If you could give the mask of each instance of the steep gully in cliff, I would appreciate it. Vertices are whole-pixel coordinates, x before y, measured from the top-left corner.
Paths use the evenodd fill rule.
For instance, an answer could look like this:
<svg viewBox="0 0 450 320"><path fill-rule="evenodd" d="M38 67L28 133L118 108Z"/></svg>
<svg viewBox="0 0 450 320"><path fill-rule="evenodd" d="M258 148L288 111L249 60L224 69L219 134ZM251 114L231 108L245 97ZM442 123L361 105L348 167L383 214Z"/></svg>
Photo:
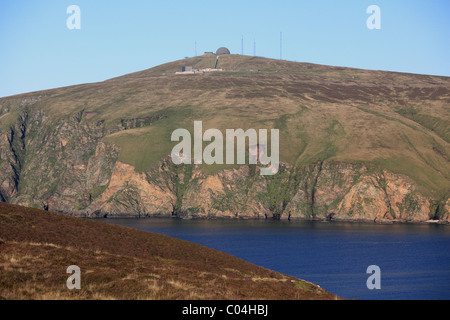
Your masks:
<svg viewBox="0 0 450 320"><path fill-rule="evenodd" d="M116 160L104 161L111 151L100 139L110 133L149 125L165 116L142 119L123 120L108 130L102 122L80 125L85 117L83 111L57 125L53 132L41 131L45 125L42 113L26 110L20 113L16 122L5 135L3 160L9 159L9 169L3 172L4 177L10 177L11 184L9 191L0 193L0 201L11 201L28 206L35 206L44 203L44 208L82 216L110 215L118 217L123 215L150 216L253 218L264 216L275 219L297 218L333 220L334 214L338 219L414 219L425 221L433 215L435 219L444 217L445 201L436 207L430 208L426 198L414 193L413 185L402 178L391 174L386 177L383 170L373 174L374 185L364 165L336 164L320 161L303 168L287 166L275 177L262 178L249 168L229 170L207 177L197 167L177 167L167 162L148 172L139 174L129 165L121 166ZM36 173L35 169L27 170L27 168L41 168L47 154L53 150L58 150L53 155L60 170L56 170L54 164L47 167L49 171L40 173L41 180L30 180L30 174ZM404 182L409 196L403 196L400 189L392 189L392 182ZM88 195L89 200L81 206L77 202L80 195ZM411 218L407 214L406 210L413 203L416 210ZM77 134L80 140L69 142L59 142ZM88 142L89 150L81 151L80 141ZM116 185L111 183L111 175L114 171L118 177ZM54 139L43 139L43 135L52 133ZM42 157L32 160L38 149ZM63 183L52 188L53 183L62 179ZM400 199L391 202L393 193ZM46 200L51 197L50 208ZM88 156L78 156L82 151ZM64 145L60 150L53 147ZM31 125L38 121L39 126ZM388 191L387 182L391 184ZM36 194L38 188L43 190ZM17 200L17 192L21 198Z"/></svg>
<svg viewBox="0 0 450 320"><path fill-rule="evenodd" d="M27 129L28 113L27 109L19 115L17 124L15 126L11 126L10 129L9 135L7 136L8 142L13 159L9 159L9 163L13 172L13 176L11 178L14 183L15 193L19 192L19 187L21 179L21 172L24 164L26 152L26 145L25 141Z"/></svg>

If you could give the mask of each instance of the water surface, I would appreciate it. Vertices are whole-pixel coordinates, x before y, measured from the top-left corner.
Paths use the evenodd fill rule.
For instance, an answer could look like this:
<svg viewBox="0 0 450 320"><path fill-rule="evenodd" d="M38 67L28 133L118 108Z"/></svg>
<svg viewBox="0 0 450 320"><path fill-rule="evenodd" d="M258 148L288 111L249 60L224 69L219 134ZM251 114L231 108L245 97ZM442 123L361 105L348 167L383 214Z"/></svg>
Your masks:
<svg viewBox="0 0 450 320"><path fill-rule="evenodd" d="M360 223L326 222L248 221L153 219L104 219L103 221L142 230L158 233L193 242L228 253L260 266L312 282L333 293L345 298L358 299L414 299L427 300L450 299L450 227L437 225L383 225ZM369 265L378 265L381 269L381 290L369 290L365 284L369 276L366 272Z"/></svg>

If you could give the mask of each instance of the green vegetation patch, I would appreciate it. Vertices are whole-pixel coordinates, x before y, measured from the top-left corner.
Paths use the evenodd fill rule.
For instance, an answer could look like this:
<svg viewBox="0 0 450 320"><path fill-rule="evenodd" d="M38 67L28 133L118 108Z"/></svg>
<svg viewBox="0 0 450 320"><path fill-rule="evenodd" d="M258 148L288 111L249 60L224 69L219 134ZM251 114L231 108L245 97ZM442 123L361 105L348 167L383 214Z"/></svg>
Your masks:
<svg viewBox="0 0 450 320"><path fill-rule="evenodd" d="M168 117L159 121L148 127L123 131L103 138L105 141L113 143L120 147L119 161L133 165L139 173L147 170L153 165L170 154L172 149L179 142L171 142L171 136L174 130L181 128L185 128L189 130L193 125L194 121L191 107L181 107L179 108L167 109L162 113Z"/></svg>

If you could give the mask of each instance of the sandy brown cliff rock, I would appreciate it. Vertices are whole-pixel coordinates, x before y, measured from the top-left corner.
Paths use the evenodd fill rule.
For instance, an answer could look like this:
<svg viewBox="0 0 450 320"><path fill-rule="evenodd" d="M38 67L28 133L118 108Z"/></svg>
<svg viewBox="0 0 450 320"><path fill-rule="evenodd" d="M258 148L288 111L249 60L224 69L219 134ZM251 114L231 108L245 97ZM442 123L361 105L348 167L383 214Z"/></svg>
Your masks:
<svg viewBox="0 0 450 320"><path fill-rule="evenodd" d="M0 201L47 209L85 217L143 217L158 216L188 218L301 219L358 220L383 222L440 220L443 224L450 221L449 184L449 133L448 106L450 101L449 78L319 66L260 58L229 55L222 62L229 72L191 77L170 76L183 65L206 67L211 62L207 56L180 61L100 83L68 87L0 99ZM176 166L168 159L170 134L176 128L189 128L196 119L202 119L208 126L222 130L230 126L254 128L279 128L283 136L280 147L282 163L278 175L261 177L256 166L239 166L210 170L196 166Z"/></svg>
<svg viewBox="0 0 450 320"><path fill-rule="evenodd" d="M434 218L432 201L419 193L411 180L406 177L386 172L369 169L362 165L339 163L318 163L298 171L288 167L279 178L268 178L253 174L247 165L237 169L225 170L213 175L204 175L198 167L189 168L181 167L183 173L172 175L169 160L162 167L166 167L166 171L160 168L151 173L137 173L132 166L116 162L109 185L102 194L88 208L73 213L78 215L119 217L124 216L142 217L151 216L175 216L183 218L229 218L262 219L270 218L283 219L314 219L370 221L380 222L397 221L422 222ZM171 175L172 181L163 179L164 173ZM448 207L445 215L440 218L445 221L448 214Z"/></svg>
<svg viewBox="0 0 450 320"><path fill-rule="evenodd" d="M261 176L255 166L242 166L207 175L197 166L175 166L168 158L147 171L139 173L131 165L118 161L118 148L100 139L106 134L103 122L86 124L81 121L79 115L58 122L51 127L47 127L49 117L41 112L26 111L19 114L17 123L0 137L1 167L0 183L2 200L28 206L43 208L79 216L96 217L144 217L157 216L189 218L306 219L385 221L407 221L422 222L431 219L449 220L449 202L448 197L439 207L434 200L422 195L413 181L407 177L366 165L340 162L317 162L304 167L293 167L284 163L276 176ZM136 122L128 122L128 127Z"/></svg>

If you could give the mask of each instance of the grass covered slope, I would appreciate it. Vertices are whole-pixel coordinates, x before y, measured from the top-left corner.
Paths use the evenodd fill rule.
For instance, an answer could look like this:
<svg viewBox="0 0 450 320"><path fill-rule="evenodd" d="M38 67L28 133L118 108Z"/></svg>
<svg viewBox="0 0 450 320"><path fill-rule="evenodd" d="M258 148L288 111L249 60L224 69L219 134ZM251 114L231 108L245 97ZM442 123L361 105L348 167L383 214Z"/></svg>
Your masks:
<svg viewBox="0 0 450 320"><path fill-rule="evenodd" d="M176 143L171 143L171 134L175 129L184 128L192 132L194 121L203 121L203 129L217 128L223 132L227 129L280 129L280 155L282 163L301 169L316 163L360 165L409 177L415 190L433 203L425 206L429 212L420 215L448 216L450 180L450 78L444 77L342 68L236 55L220 56L218 68L226 70L220 73L189 75L174 75L183 65L198 68L213 68L215 56L206 55L168 63L146 70L101 82L0 98L0 200L40 208L48 206L53 210L90 215L111 202L116 214L136 212L140 215L169 214L182 194L177 187L186 175L178 174L166 184L160 183L145 194L140 191L151 172L160 170L161 160L166 159ZM142 175L134 186L129 186L120 169L122 164L131 165L133 170ZM202 173L213 175L229 167L219 166L202 166ZM316 202L314 187L299 202ZM151 199L156 189L171 197ZM112 177L120 178L123 184L112 187ZM404 201L387 205L383 214ZM325 216L339 209L335 204ZM96 199L102 199L103 203L92 206ZM202 202L191 201L192 209ZM405 194L396 188L395 195ZM355 191L355 199L361 195Z"/></svg>
<svg viewBox="0 0 450 320"><path fill-rule="evenodd" d="M53 121L84 111L86 122L104 121L112 127L122 120L164 115L164 119L151 125L114 133L105 139L121 146L120 160L133 165L140 171L145 171L171 151L170 135L177 127L192 130L193 120L203 120L205 130L213 127L224 131L232 123L235 128L277 128L281 130L281 159L288 163L309 164L317 160L362 161L378 164L391 171L405 174L413 178L426 190L442 190L449 187L450 127L450 79L443 77L341 68L235 55L220 57L219 67L225 69L226 73L184 76L173 75L185 65L199 68L212 67L216 57L207 55L169 63L150 69L99 83L81 85L0 99L0 105L9 112L1 115L0 121L3 129L15 122L23 99L40 98L33 108L42 108Z"/></svg>
<svg viewBox="0 0 450 320"><path fill-rule="evenodd" d="M192 243L164 236L99 222L70 217L55 213L0 203L0 298L5 299L166 299L336 299L337 297L310 283L259 267L227 254ZM66 281L69 276L65 270L71 265L78 265L81 270L81 290L69 291L66 286Z"/></svg>

